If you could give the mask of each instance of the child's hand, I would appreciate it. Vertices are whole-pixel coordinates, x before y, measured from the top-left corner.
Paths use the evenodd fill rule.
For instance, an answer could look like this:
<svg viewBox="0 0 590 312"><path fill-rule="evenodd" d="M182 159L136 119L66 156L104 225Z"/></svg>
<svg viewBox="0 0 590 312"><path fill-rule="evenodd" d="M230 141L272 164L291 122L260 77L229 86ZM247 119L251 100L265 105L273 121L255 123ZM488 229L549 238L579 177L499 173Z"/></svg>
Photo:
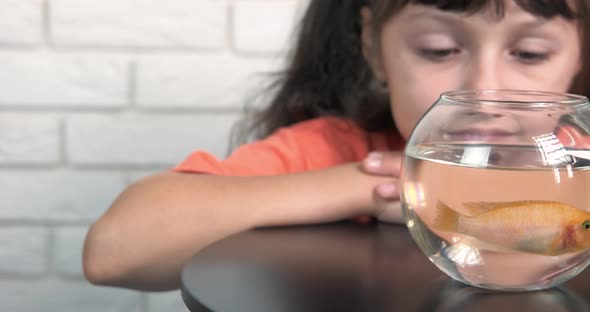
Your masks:
<svg viewBox="0 0 590 312"><path fill-rule="evenodd" d="M362 163L362 168L366 173L384 176L390 176L392 180L380 184L375 187L374 193L376 197L375 200L378 212L376 216L379 220L398 223L403 222L399 198L399 191L398 178L401 170L402 152L371 152Z"/></svg>
<svg viewBox="0 0 590 312"><path fill-rule="evenodd" d="M380 198L390 200L395 200L399 199L399 189L397 183L399 175L401 170L402 154L401 152L384 152L376 151L368 154L364 161L362 163L362 168L366 173L385 176L391 176L393 181L380 184L376 187L375 192Z"/></svg>

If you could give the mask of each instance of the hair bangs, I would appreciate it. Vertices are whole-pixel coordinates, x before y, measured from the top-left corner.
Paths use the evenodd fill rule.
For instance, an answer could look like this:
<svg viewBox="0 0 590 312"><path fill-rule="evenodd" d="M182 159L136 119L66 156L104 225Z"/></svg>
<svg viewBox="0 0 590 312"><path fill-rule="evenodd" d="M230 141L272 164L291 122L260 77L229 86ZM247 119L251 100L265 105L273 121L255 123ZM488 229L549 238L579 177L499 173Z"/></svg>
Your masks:
<svg viewBox="0 0 590 312"><path fill-rule="evenodd" d="M506 4L506 0L403 0L399 1L381 0L369 0L375 9L374 12L381 12L381 14L377 14L377 22L381 24L397 12L402 8L410 4L414 4L427 6L431 6L443 11L455 12L470 15L486 10L490 10L496 17L500 19L504 17ZM518 6L530 14L544 18L562 17L568 19L574 19L578 17L575 6L580 6L580 0L576 1L577 5L573 3L575 1L561 0L513 0Z"/></svg>

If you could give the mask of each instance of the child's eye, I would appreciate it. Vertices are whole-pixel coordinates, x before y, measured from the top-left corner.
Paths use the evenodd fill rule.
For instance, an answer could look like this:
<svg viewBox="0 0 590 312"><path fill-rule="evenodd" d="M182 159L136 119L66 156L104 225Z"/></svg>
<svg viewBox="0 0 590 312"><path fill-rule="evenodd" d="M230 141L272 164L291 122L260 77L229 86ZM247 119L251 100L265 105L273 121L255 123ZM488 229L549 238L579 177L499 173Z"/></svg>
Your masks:
<svg viewBox="0 0 590 312"><path fill-rule="evenodd" d="M521 62L525 64L537 64L542 62L548 59L549 57L549 53L536 52L528 51L515 50L510 52L510 55L516 58Z"/></svg>
<svg viewBox="0 0 590 312"><path fill-rule="evenodd" d="M421 49L419 52L420 55L425 58L429 60L440 62L445 61L452 57L452 56L461 52L458 48L451 48L449 49Z"/></svg>

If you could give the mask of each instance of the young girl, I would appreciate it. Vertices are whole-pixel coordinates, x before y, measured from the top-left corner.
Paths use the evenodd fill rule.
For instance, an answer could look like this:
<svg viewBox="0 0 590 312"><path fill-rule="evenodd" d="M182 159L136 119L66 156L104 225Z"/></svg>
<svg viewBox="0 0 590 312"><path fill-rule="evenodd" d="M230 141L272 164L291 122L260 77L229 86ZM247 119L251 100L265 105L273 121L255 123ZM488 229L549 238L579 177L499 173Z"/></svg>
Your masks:
<svg viewBox="0 0 590 312"><path fill-rule="evenodd" d="M443 91L462 89L527 89L587 94L586 69L582 52L587 50L589 1L499 0L448 1L437 0L312 0L302 22L298 39L290 65L276 84L277 92L267 109L253 119L252 127L261 140L240 147L225 160L219 160L204 152L195 152L173 170L144 179L125 190L102 217L90 228L84 248L84 267L86 276L92 283L152 290L178 288L181 268L199 248L230 234L256 227L327 222L361 216L369 216L401 223L396 180L401 162L400 153L408 136L420 117Z"/></svg>

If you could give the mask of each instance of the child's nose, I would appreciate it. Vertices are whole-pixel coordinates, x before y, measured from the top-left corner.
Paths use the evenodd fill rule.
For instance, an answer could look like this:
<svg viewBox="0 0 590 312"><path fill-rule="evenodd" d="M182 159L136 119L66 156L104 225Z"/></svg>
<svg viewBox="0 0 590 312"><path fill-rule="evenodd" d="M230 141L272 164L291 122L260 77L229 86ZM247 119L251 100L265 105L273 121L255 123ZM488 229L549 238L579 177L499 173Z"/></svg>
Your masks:
<svg viewBox="0 0 590 312"><path fill-rule="evenodd" d="M498 67L495 61L496 60L483 58L468 66L466 71L463 89L470 90L495 89L502 89L503 87Z"/></svg>

